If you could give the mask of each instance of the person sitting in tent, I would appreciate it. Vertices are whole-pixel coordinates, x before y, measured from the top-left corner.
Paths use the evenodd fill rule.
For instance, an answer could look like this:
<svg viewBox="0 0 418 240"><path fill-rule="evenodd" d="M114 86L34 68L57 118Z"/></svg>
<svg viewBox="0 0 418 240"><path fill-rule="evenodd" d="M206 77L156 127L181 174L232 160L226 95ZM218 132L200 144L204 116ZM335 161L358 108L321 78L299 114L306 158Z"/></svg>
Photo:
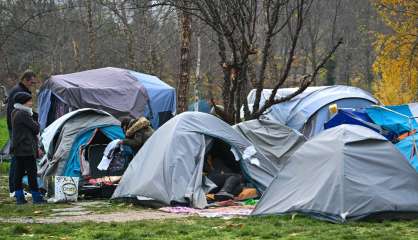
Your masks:
<svg viewBox="0 0 418 240"><path fill-rule="evenodd" d="M33 203L38 204L46 203L39 191L37 180L37 171L36 158L38 154L38 141L37 136L39 133L39 124L33 119L32 104L32 98L31 94L24 92L18 92L14 98L14 109L11 115L12 133L12 140L11 151L16 159L16 166L14 183L15 187L16 204L25 204L26 202L23 190L22 180L26 172L28 176Z"/></svg>
<svg viewBox="0 0 418 240"><path fill-rule="evenodd" d="M121 140L118 144L130 146L135 153L139 151L142 146L144 145L148 138L152 135L154 131L150 125L150 122L144 117L137 118L139 119L123 118L121 121L121 126L126 135L125 139Z"/></svg>
<svg viewBox="0 0 418 240"><path fill-rule="evenodd" d="M223 201L232 199L236 196L240 194L243 189L242 177L240 167L233 154L230 150L228 145L219 140L216 140L211 149L207 154L205 163L204 167L204 171L207 175L210 180L218 186L210 192L215 193L213 198L217 201Z"/></svg>

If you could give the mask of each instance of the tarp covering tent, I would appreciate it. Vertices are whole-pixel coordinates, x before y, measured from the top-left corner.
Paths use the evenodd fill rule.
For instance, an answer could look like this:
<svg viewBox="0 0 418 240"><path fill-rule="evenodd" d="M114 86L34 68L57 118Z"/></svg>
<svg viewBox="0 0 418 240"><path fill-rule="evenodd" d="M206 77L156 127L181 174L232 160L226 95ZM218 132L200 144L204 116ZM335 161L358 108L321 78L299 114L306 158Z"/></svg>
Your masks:
<svg viewBox="0 0 418 240"><path fill-rule="evenodd" d="M129 116L133 117L146 116L150 118L154 129L170 118L176 112L176 100L175 89L171 87L156 77L120 68L109 67L68 74L51 76L42 86L38 97L39 116L39 120L42 130L58 118L71 111L83 108L93 108L103 110L110 113L116 117Z"/></svg>
<svg viewBox="0 0 418 240"><path fill-rule="evenodd" d="M287 161L290 157L306 140L303 135L295 130L271 120L265 119L261 119L259 120L252 120L243 122L238 124L233 127L236 130L255 146L257 150L274 163L280 169Z"/></svg>
<svg viewBox="0 0 418 240"><path fill-rule="evenodd" d="M418 172L418 134L414 134L402 140L395 145L396 147L404 156L415 170Z"/></svg>
<svg viewBox="0 0 418 240"><path fill-rule="evenodd" d="M388 140L392 140L396 136L393 132L383 129L378 125L374 123L372 119L367 114L365 109L338 109L338 112L328 121L324 124L324 128L327 129L338 126L344 124L360 125L371 129L385 136Z"/></svg>
<svg viewBox="0 0 418 240"><path fill-rule="evenodd" d="M370 107L366 109L367 113L372 120L383 128L394 132L399 135L405 132L408 132L414 129L418 129L418 124L417 120L418 116L418 103L412 103L410 104L401 105L393 106L376 106Z"/></svg>
<svg viewBox="0 0 418 240"><path fill-rule="evenodd" d="M120 126L120 122L112 116L104 111L92 109L82 109L68 113L57 120L42 132L41 143L46 153L41 164L41 172L44 177L53 175L64 176L81 176L81 170L80 163L81 159L80 154L89 144L94 144L93 139L100 134L103 136L100 143L107 143L115 139L124 139L124 134Z"/></svg>
<svg viewBox="0 0 418 240"><path fill-rule="evenodd" d="M418 163L417 150L418 134L415 133L418 129L418 103L411 103L409 104L400 105L392 106L374 106L366 109L367 113L374 122L382 127L382 128L393 132L397 135L405 135L407 136L395 145L417 172L418 170Z"/></svg>
<svg viewBox="0 0 418 240"><path fill-rule="evenodd" d="M276 174L277 169L269 160L255 150L254 146L227 124L221 120L209 114L197 112L185 112L174 117L156 131L147 141L130 163L112 197L113 198L138 198L142 200L149 200L148 203L157 203L165 205L170 205L175 203L186 204L198 208L204 208L207 204L205 193L214 187L210 180L202 175L205 153L209 150L209 146L214 139L219 139L231 146L235 156L239 159L243 175L249 181L254 184L259 191L263 191L270 183Z"/></svg>
<svg viewBox="0 0 418 240"><path fill-rule="evenodd" d="M195 111L207 113L210 113L211 109L211 107L207 101L205 100L201 99L199 100L194 102L188 105L188 111Z"/></svg>
<svg viewBox="0 0 418 240"><path fill-rule="evenodd" d="M308 141L293 154L288 163L277 175L256 206L253 215L300 213L333 222L344 222L351 219L360 219L366 217L395 217L410 214L418 217L418 175L392 143L379 134L365 127L354 125L342 125L327 130Z"/></svg>
<svg viewBox="0 0 418 240"><path fill-rule="evenodd" d="M371 94L359 88L339 85L334 86L309 87L302 93L288 101L274 105L266 112L266 116L269 118L299 131L309 138L324 130L324 123L330 119L328 106L335 103L340 108L363 108L379 103ZM277 91L276 98L284 97L296 91L296 88L284 88ZM261 107L271 95L273 89L263 89L260 103ZM250 111L255 101L256 89L252 89L247 98L249 105Z"/></svg>

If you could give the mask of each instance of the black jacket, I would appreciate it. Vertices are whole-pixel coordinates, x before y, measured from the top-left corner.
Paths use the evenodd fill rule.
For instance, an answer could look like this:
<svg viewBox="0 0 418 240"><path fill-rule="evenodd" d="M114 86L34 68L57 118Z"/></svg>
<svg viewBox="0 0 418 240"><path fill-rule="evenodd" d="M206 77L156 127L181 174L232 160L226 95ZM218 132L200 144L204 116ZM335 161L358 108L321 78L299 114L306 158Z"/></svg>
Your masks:
<svg viewBox="0 0 418 240"><path fill-rule="evenodd" d="M20 92L25 92L31 94L32 94L30 90L25 86L21 83L17 83L8 93L7 104L7 125L9 133L9 137L12 132L12 127L11 116L14 109L14 103L15 105L14 99L15 95Z"/></svg>
<svg viewBox="0 0 418 240"><path fill-rule="evenodd" d="M37 135L39 132L39 127L38 123L34 121L31 115L27 112L19 109L15 109L12 113L12 136L11 153L15 156L32 156L37 157L38 144Z"/></svg>

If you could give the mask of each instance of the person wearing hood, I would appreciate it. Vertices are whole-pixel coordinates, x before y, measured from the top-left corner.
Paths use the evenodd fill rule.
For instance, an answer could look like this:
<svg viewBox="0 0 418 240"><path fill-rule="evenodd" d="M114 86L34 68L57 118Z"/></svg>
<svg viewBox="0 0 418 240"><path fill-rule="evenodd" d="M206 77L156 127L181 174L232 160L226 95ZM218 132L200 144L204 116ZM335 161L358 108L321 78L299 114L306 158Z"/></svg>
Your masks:
<svg viewBox="0 0 418 240"><path fill-rule="evenodd" d="M32 98L31 94L24 92L18 92L14 98L14 109L11 115L12 134L11 151L16 160L16 166L14 182L15 188L16 204L25 204L26 202L23 190L22 181L25 174L28 176L28 180L32 196L33 204L39 204L46 203L39 191L37 180L37 169L36 158L38 151L38 141L37 136L40 130L39 125L33 118L32 105Z"/></svg>
<svg viewBox="0 0 418 240"><path fill-rule="evenodd" d="M18 84L17 84L9 91L7 95L8 97L5 103L7 104L7 126L9 135L10 143L12 138L12 129L11 116L14 109L14 105L15 103L14 98L16 94L22 92L26 93L31 94L30 88L37 83L36 74L30 70L26 70L22 75ZM10 162L9 177L9 187L10 197L14 196L15 189L14 188L15 169L16 169L15 157L12 155ZM35 112L32 117L37 121L37 114Z"/></svg>
<svg viewBox="0 0 418 240"><path fill-rule="evenodd" d="M137 119L123 118L121 121L121 126L125 133L126 138L120 141L120 144L126 145L131 147L134 152L137 153L147 140L153 133L154 131L150 125L149 120L144 117L141 117Z"/></svg>

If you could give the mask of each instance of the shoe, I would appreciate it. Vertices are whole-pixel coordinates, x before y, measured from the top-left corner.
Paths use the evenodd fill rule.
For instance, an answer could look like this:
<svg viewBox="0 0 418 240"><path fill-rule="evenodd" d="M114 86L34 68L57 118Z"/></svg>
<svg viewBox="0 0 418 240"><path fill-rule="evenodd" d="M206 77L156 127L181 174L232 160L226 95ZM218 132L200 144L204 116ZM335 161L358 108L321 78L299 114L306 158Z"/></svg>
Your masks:
<svg viewBox="0 0 418 240"><path fill-rule="evenodd" d="M32 195L32 200L33 204L46 204L47 202L43 197L39 191L31 191Z"/></svg>
<svg viewBox="0 0 418 240"><path fill-rule="evenodd" d="M18 190L15 191L16 203L18 205L26 204L27 202L25 198L24 193L22 189Z"/></svg>
<svg viewBox="0 0 418 240"><path fill-rule="evenodd" d="M31 193L24 191L24 195L26 199L31 198L32 198L32 197Z"/></svg>
<svg viewBox="0 0 418 240"><path fill-rule="evenodd" d="M234 197L233 195L224 191L220 191L214 195L215 201L224 201L233 199Z"/></svg>

